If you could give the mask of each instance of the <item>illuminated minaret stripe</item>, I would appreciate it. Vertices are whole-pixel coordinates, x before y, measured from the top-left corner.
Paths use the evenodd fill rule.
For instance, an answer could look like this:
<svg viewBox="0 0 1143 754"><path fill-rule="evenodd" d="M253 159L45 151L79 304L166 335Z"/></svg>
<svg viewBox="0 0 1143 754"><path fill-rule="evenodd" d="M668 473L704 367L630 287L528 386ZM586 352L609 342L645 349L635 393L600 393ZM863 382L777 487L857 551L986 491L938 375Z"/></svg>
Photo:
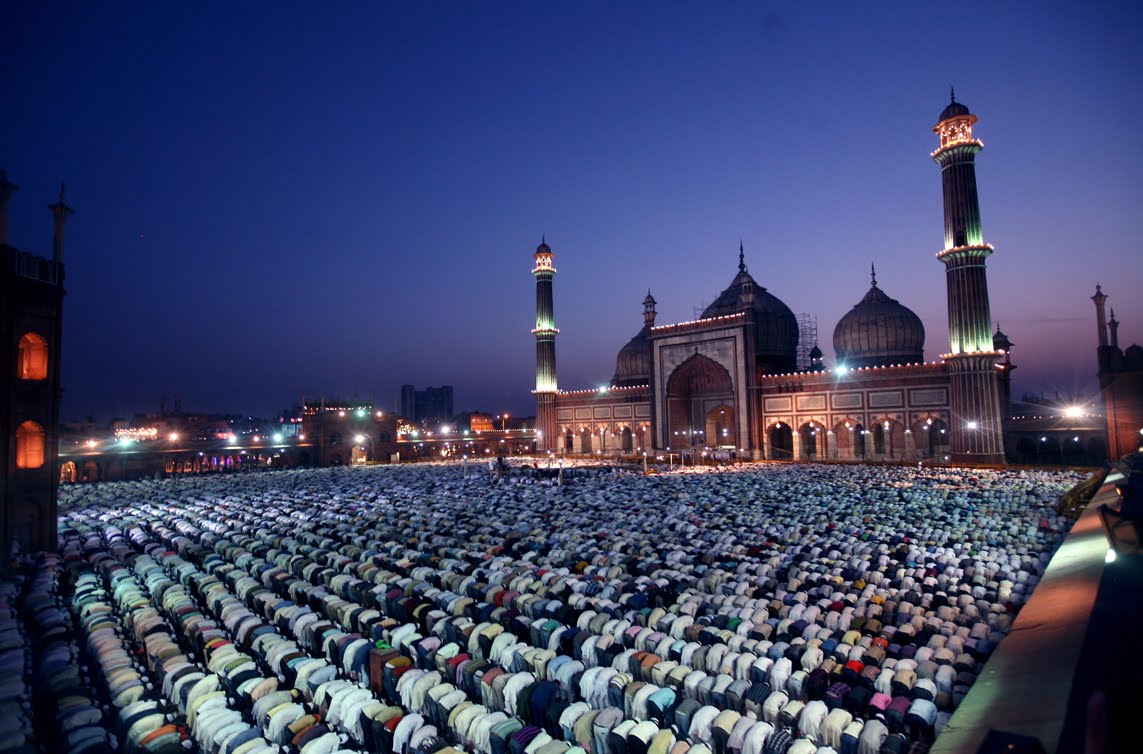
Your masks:
<svg viewBox="0 0 1143 754"><path fill-rule="evenodd" d="M946 267L950 352L944 357L950 367L951 441L952 461L959 462L1002 464L1004 459L1000 401L996 362L1001 355L994 350L985 263L994 248L983 240L975 172L975 157L984 145L972 135L972 127L979 119L953 98L933 130L939 137L941 146L931 155L941 169L944 210L945 248L936 256Z"/></svg>
<svg viewBox="0 0 1143 754"><path fill-rule="evenodd" d="M534 253L533 274L536 280L536 322L533 331L536 341L536 374L535 393L537 402L536 429L541 433L537 439L537 448L542 451L556 448L556 431L555 398L558 389L555 352L555 338L558 333L554 320L553 279L556 271L553 265L554 255L544 239Z"/></svg>

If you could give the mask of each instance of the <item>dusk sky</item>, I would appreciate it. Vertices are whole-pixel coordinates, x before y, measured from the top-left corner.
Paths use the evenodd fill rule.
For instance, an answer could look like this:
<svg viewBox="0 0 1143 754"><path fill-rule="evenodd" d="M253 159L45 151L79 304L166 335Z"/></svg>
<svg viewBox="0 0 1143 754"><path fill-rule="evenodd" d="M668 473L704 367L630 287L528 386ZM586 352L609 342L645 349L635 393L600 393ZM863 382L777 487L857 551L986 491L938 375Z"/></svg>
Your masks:
<svg viewBox="0 0 1143 754"><path fill-rule="evenodd" d="M955 84L957 97L981 118L974 131L986 146L977 161L984 238L997 248L988 265L992 315L1014 343L1014 392L1094 393L1096 326L1090 297L1099 281L1121 323L1121 345L1143 341L1143 158L1138 132L1143 119L1143 4L1135 2L1052 3L656 2L269 3L8 3L0 21L0 165L21 188L12 199L11 236L15 246L49 255L52 202L62 178L75 213L68 225L62 417L129 415L179 395L187 409L270 415L307 397L371 397L392 408L401 384L455 385L455 408L533 414L535 296L531 255L544 233L554 252L559 387L598 387L612 376L616 351L642 327L641 302L649 287L658 301L659 324L691 319L732 280L741 238L752 276L793 310L817 315L820 345L833 364L833 325L866 293L873 261L881 288L923 318L929 360L948 350L940 193L933 127Z"/></svg>

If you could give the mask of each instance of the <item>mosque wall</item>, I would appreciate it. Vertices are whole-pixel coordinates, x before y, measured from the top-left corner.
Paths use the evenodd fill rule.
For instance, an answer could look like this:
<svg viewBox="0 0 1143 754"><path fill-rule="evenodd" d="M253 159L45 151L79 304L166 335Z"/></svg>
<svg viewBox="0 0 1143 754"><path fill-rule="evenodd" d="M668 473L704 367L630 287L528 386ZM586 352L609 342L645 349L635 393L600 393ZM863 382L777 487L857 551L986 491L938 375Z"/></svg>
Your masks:
<svg viewBox="0 0 1143 754"><path fill-rule="evenodd" d="M763 457L774 459L805 460L919 460L936 457L943 461L952 419L949 379L946 364L935 363L894 367L874 367L843 372L829 371L762 376L760 383Z"/></svg>
<svg viewBox="0 0 1143 754"><path fill-rule="evenodd" d="M551 446L556 453L635 453L650 448L652 419L649 385L634 387L571 391L562 391L556 395L556 414L557 442Z"/></svg>

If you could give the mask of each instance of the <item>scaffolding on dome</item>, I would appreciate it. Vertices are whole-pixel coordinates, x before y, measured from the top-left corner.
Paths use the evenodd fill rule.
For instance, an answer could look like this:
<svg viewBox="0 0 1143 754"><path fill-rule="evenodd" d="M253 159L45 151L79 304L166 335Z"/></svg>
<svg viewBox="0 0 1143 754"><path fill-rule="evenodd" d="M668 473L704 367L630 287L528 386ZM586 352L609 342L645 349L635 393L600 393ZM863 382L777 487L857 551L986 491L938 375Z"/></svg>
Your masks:
<svg viewBox="0 0 1143 754"><path fill-rule="evenodd" d="M799 335L796 357L797 371L808 371L811 366L810 352L818 343L818 331L816 315L808 313L801 313L796 316Z"/></svg>

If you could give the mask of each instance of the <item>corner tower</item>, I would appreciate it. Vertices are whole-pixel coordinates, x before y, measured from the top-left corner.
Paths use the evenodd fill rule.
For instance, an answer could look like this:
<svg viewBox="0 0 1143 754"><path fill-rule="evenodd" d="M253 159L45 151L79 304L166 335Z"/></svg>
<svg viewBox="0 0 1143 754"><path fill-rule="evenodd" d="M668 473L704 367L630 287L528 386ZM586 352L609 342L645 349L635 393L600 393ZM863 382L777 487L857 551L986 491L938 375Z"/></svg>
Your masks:
<svg viewBox="0 0 1143 754"><path fill-rule="evenodd" d="M532 272L536 280L536 323L532 331L536 340L536 379L534 393L536 397L536 427L538 431L537 451L545 451L556 447L556 424L555 401L558 388L555 353L555 338L558 333L554 320L553 281L556 271L553 265L554 255L544 238L534 253L534 266Z"/></svg>
<svg viewBox="0 0 1143 754"><path fill-rule="evenodd" d="M9 198L17 188L0 169L0 336L4 341L5 362L0 367L0 489L0 571L5 571L12 555L11 542L24 552L56 548L58 468L61 333L64 290L63 237L64 223L73 210L65 203L62 186L58 201L50 206L56 224L51 259L18 249L9 242L7 223Z"/></svg>
<svg viewBox="0 0 1143 754"><path fill-rule="evenodd" d="M985 263L994 248L983 241L975 171L975 157L984 144L973 136L972 128L978 119L967 107L955 101L955 93L932 130L939 136L939 148L930 155L941 169L944 215L945 245L936 257L946 266L950 351L944 357L950 368L952 422L951 453L953 462L999 464L1004 462L1000 399L996 362L1003 355L994 350Z"/></svg>

